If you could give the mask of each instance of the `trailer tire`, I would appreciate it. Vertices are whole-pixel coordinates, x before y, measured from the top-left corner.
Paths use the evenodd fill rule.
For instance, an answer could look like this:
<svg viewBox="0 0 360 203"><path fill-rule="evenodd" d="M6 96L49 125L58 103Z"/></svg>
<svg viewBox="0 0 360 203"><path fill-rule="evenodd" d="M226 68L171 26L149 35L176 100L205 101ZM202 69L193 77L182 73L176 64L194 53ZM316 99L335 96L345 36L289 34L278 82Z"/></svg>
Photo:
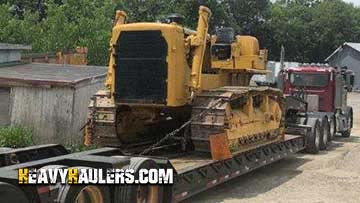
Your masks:
<svg viewBox="0 0 360 203"><path fill-rule="evenodd" d="M66 184L61 187L58 194L58 197L56 201L58 203L72 203L76 202L95 203L107 203L111 202L111 196L110 187L105 185L93 185L89 184L83 185L78 185ZM80 167L74 167L79 169L84 168L90 168L88 167L84 167L78 166Z"/></svg>
<svg viewBox="0 0 360 203"><path fill-rule="evenodd" d="M29 202L26 196L23 191L19 188L13 185L8 183L0 182L0 196L1 202L18 203L27 203Z"/></svg>
<svg viewBox="0 0 360 203"><path fill-rule="evenodd" d="M159 185L138 185L140 184L133 185L123 184L115 187L114 192L114 202L129 203L163 203L163 195L164 187ZM153 168L157 169L158 165L153 160L146 158L132 158L129 165L122 168L125 169L133 169L136 181L139 177L139 173L138 173L140 169L153 169Z"/></svg>
<svg viewBox="0 0 360 203"><path fill-rule="evenodd" d="M335 116L331 116L329 122L330 132L329 137L329 141L332 141L333 140L335 136L337 131L336 126L336 120Z"/></svg>
<svg viewBox="0 0 360 203"><path fill-rule="evenodd" d="M329 122L327 117L323 117L321 121L321 133L320 146L320 150L326 150L329 140L330 129Z"/></svg>
<svg viewBox="0 0 360 203"><path fill-rule="evenodd" d="M307 136L306 149L305 147L306 152L313 154L317 154L319 152L320 148L320 141L321 135L320 137L321 132L321 128L320 121L316 118L308 118L307 123L307 125L311 126L311 129Z"/></svg>
<svg viewBox="0 0 360 203"><path fill-rule="evenodd" d="M78 199L82 199L81 195L84 194L84 202L89 203L106 203L111 202L110 195L110 190L108 186L90 185L67 185L62 188L61 193L59 193L59 197L57 200L58 203L67 203L82 202L82 201Z"/></svg>

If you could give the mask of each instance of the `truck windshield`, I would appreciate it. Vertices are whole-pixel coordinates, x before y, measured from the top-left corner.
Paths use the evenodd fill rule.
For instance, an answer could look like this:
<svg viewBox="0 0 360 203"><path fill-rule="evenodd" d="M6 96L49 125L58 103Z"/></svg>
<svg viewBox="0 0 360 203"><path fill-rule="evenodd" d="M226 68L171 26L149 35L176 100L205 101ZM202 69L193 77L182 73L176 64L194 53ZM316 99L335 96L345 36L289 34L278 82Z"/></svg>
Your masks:
<svg viewBox="0 0 360 203"><path fill-rule="evenodd" d="M305 86L318 87L322 87L327 86L327 85L329 81L329 76L328 74L324 74L306 73L290 73L289 77L290 79L290 83L295 86Z"/></svg>

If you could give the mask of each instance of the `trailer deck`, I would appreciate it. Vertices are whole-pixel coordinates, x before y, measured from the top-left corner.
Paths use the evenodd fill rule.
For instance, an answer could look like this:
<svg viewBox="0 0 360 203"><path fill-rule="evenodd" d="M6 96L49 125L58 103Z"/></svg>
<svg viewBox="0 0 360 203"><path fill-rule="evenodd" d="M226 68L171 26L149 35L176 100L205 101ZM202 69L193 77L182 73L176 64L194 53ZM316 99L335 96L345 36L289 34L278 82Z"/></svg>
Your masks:
<svg viewBox="0 0 360 203"><path fill-rule="evenodd" d="M253 150L236 155L229 159L225 160L217 161L210 158L204 158L204 155L195 154L170 160L174 167L179 172L173 187L173 198L172 202L178 202L188 198L198 193L206 190L234 178L247 173L253 170L280 160L290 155L303 150L305 147L304 137L302 136L286 134L284 140L278 143L263 146Z"/></svg>
<svg viewBox="0 0 360 203"><path fill-rule="evenodd" d="M201 192L263 166L270 164L290 155L305 149L305 141L304 136L286 134L282 142L267 145L245 152L234 155L232 158L224 160L212 160L210 156L203 153L193 152L173 158L159 157L146 157L152 159L162 168L175 168L174 184L172 186L172 202L179 202ZM17 185L17 168L33 167L37 168L49 165L63 165L71 167L79 166L77 167L112 168L123 167L124 165L129 164L130 160L135 157L122 155L120 150L113 148L103 148L71 154L67 154L59 145L44 145L21 149L9 150L1 153L0 156L4 160L0 169L0 181ZM21 187L26 193L29 199L33 201L39 199L39 196L44 197L44 194L39 194L35 187L27 187ZM22 161L17 163L5 161L15 157Z"/></svg>

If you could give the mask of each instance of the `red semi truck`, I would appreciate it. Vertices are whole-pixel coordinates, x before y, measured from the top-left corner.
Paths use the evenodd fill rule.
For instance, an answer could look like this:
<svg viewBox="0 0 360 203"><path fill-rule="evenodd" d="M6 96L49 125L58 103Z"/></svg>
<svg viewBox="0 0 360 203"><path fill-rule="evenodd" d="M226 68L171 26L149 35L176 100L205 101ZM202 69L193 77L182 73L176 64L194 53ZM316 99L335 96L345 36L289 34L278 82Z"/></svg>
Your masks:
<svg viewBox="0 0 360 203"><path fill-rule="evenodd" d="M286 102L287 113L286 118L286 122L288 126L295 124L306 124L310 118L316 118L320 120L320 138L317 143L313 147L311 151L315 153L321 149L325 149L329 141L338 133L345 137L349 137L351 133L351 129L353 125L353 108L347 105L347 92L351 91L354 81L354 73L345 67L341 68L332 67L325 65L305 65L298 67L288 68L282 71L280 75L282 79L282 85L285 96L287 97Z"/></svg>

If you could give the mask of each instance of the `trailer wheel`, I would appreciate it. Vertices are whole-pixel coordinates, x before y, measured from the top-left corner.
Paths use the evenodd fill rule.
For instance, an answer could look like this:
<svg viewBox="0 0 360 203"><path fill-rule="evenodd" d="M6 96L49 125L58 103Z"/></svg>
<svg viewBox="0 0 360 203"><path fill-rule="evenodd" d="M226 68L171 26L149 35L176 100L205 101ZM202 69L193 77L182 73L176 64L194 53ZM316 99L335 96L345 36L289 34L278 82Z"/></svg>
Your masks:
<svg viewBox="0 0 360 203"><path fill-rule="evenodd" d="M329 137L329 141L332 141L334 138L336 134L336 120L335 116L332 116L330 119L329 123L330 131Z"/></svg>
<svg viewBox="0 0 360 203"><path fill-rule="evenodd" d="M110 190L109 186L101 185L76 185L66 184L61 187L59 191L58 197L56 202L61 203L75 203L73 202L80 203L107 203L111 202L111 199ZM89 168L87 167L75 167L78 168Z"/></svg>
<svg viewBox="0 0 360 203"><path fill-rule="evenodd" d="M23 191L19 188L11 184L0 182L0 196L1 202L18 203L27 203L29 202L26 196Z"/></svg>
<svg viewBox="0 0 360 203"><path fill-rule="evenodd" d="M115 188L114 198L114 202L129 203L162 203L163 198L163 194L164 188L160 185L149 185L151 184L143 185L138 184L134 185L130 185L124 184ZM132 158L129 165L125 166L124 169L133 169L135 173L135 180L139 178L139 174L138 173L140 169L157 169L158 167L154 160L143 158Z"/></svg>
<svg viewBox="0 0 360 203"><path fill-rule="evenodd" d="M320 146L320 150L326 150L328 144L330 131L330 126L328 120L328 118L327 117L323 117L321 121L321 133Z"/></svg>
<svg viewBox="0 0 360 203"><path fill-rule="evenodd" d="M65 185L59 195L57 202L62 203L75 203L73 202L82 203L106 203L110 202L110 190L108 186L85 185L84 185Z"/></svg>
<svg viewBox="0 0 360 203"><path fill-rule="evenodd" d="M307 143L306 148L305 150L309 153L313 154L317 154L318 153L320 148L321 130L321 126L319 120L316 118L308 118L307 125L311 126L311 131L308 133L307 138Z"/></svg>

